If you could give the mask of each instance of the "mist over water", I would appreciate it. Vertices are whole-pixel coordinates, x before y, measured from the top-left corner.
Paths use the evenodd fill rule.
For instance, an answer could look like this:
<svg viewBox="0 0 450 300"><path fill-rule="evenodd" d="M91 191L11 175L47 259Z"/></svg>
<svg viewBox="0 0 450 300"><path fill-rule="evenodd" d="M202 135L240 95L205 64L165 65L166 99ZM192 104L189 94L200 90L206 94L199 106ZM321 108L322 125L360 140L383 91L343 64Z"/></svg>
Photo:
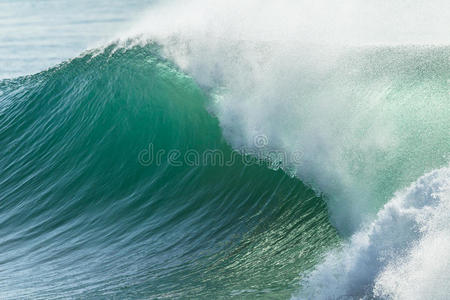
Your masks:
<svg viewBox="0 0 450 300"><path fill-rule="evenodd" d="M137 34L149 34L153 37L166 37L178 34L178 38L217 39L227 40L274 41L286 42L283 46L289 48L294 44L323 44L336 46L378 45L449 45L448 32L449 22L447 13L450 5L448 2L439 0L427 1L412 0L402 1L383 1L371 2L356 0L337 1L333 0L305 1L258 1L254 0L242 1L211 1L192 0L188 1L168 1L159 3L149 8L146 14L130 32Z"/></svg>
<svg viewBox="0 0 450 300"><path fill-rule="evenodd" d="M447 31L449 21L442 10L436 11L437 6L444 8L449 4L442 2L431 2L426 4L416 1L370 4L359 1L336 2L332 1L320 1L312 5L302 1L259 2L253 1L204 3L200 1L187 1L182 5L176 2L158 6L148 12L144 19L122 37L125 44L129 37L138 37L131 44L154 41L162 45L166 56L195 78L199 84L214 94L216 102L212 109L218 117L227 140L236 148L252 146L254 136L265 134L270 142L266 150L281 149L289 152L300 151L304 154L303 166L294 166L297 176L330 198L335 224L345 232L351 232L359 227L367 214L374 214L399 188L404 187L426 172L443 165L448 161L449 141L441 139L450 128L450 113L448 105L449 53ZM396 26L400 20L404 20L401 27ZM431 20L425 26L422 20Z"/></svg>

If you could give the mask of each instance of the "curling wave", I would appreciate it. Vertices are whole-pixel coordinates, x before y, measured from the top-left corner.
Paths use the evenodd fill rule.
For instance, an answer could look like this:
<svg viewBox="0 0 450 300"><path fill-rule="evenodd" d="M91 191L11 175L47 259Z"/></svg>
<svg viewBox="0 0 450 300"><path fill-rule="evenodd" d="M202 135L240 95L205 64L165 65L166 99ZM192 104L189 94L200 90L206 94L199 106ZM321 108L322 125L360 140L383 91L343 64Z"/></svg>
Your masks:
<svg viewBox="0 0 450 300"><path fill-rule="evenodd" d="M125 49L113 45L101 51L93 51L46 71L30 76L0 81L0 162L2 169L0 176L0 249L1 256L0 295L2 299L32 298L41 299L76 297L85 298L144 298L260 296L289 297L296 289L300 272L312 267L321 253L339 240L329 221L324 200L298 180L272 168L265 162L249 164L240 158L228 165L170 163L168 151L176 149L182 158L187 152L198 153L211 149L218 150L229 158L233 151L223 139L217 118L208 112L209 98L192 80L159 54L161 48L153 44ZM161 155L159 163L151 160L149 146Z"/></svg>

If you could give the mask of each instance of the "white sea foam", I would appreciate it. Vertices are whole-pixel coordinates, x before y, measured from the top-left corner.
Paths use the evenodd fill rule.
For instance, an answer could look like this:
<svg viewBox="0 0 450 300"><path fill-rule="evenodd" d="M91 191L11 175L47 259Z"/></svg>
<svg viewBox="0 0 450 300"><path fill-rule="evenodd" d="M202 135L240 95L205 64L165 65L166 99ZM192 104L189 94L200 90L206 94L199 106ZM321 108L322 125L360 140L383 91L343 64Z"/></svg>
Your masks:
<svg viewBox="0 0 450 300"><path fill-rule="evenodd" d="M302 283L304 287L302 293L293 298L306 299L338 299L373 297L400 299L448 299L450 292L448 285L450 281L450 223L450 168L443 168L426 174L406 189L396 194L380 211L372 223L352 237L350 241L341 249L335 250L326 257L325 261L306 277Z"/></svg>

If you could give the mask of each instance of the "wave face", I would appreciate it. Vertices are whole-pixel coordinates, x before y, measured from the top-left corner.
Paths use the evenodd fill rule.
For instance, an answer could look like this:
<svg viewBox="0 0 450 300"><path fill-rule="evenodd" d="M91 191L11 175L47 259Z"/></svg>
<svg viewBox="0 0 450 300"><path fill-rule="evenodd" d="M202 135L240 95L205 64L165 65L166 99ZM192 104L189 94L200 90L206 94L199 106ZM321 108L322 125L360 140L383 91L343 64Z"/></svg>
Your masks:
<svg viewBox="0 0 450 300"><path fill-rule="evenodd" d="M449 47L377 47L334 49L314 46L296 46L290 49L278 44L246 43L231 44L226 41L220 41L212 48L204 48L203 42L181 39L177 42L167 44L166 55L180 64L190 74L205 86L217 92L215 111L226 138L235 148L252 147L254 136L263 135L268 137L267 147L254 150L265 154L276 148L291 157L296 153L302 153L301 163L283 160L286 169L327 197L333 224L347 237L358 230L362 223L370 220L395 192L407 186L425 173L448 164L450 141L447 136L450 131L449 87L448 78L449 63ZM180 50L182 44L188 44L185 50Z"/></svg>
<svg viewBox="0 0 450 300"><path fill-rule="evenodd" d="M297 289L300 273L312 267L324 251L339 241L337 234L329 221L324 200L301 182L279 170L271 170L265 162L247 164L237 152L235 162L227 166L200 163L175 165L167 159L171 149L178 150L183 158L188 151L200 153L209 149L220 150L226 157L234 152L223 139L218 119L208 112L209 98L193 81L160 55L158 46L150 45L121 49L113 45L99 52L88 53L47 71L30 76L0 81L0 162L2 169L0 176L0 295L1 299L34 298L148 298L186 298L249 297L254 296L288 297ZM151 160L152 154L164 151L159 162Z"/></svg>

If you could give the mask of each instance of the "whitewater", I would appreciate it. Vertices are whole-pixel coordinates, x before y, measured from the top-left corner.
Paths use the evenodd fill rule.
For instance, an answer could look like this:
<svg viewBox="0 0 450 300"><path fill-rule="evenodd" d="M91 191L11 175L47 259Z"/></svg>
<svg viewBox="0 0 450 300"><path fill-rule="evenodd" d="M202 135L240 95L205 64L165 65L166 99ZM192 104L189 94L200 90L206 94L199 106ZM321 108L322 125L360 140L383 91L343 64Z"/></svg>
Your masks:
<svg viewBox="0 0 450 300"><path fill-rule="evenodd" d="M4 298L112 297L141 298L187 298L396 299L448 299L450 275L450 91L449 3L444 1L318 1L313 4L302 1L192 1L155 2L133 25L102 46L87 51L45 72L0 81L0 139L4 144L2 155L1 200L3 269L0 273ZM150 143L161 150L179 149L181 153L214 149L244 156L249 153L260 162L249 167L239 162L232 166L174 166L164 162L159 166L145 166L137 159ZM31 275L29 284L22 279ZM72 273L76 282L66 277Z"/></svg>

